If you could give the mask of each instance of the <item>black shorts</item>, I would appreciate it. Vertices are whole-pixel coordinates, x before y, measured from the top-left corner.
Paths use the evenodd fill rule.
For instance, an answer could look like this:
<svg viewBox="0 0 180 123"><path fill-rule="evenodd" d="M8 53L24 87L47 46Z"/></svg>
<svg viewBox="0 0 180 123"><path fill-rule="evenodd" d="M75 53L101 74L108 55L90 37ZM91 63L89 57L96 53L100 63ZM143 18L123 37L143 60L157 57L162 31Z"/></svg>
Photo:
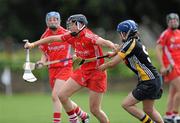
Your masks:
<svg viewBox="0 0 180 123"><path fill-rule="evenodd" d="M135 89L132 92L133 96L138 100L140 101L148 99L160 99L162 95L162 79L160 78L156 78L156 79L145 81L139 82Z"/></svg>

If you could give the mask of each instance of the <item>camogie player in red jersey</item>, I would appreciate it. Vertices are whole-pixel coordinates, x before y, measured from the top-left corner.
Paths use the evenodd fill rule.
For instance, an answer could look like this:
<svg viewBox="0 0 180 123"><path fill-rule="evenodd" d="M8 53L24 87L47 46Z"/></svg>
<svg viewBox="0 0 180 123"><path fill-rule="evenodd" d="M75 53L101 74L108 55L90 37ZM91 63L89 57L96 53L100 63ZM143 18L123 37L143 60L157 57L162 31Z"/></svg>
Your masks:
<svg viewBox="0 0 180 123"><path fill-rule="evenodd" d="M178 118L180 122L179 112L180 102L180 30L178 29L179 25L179 16L175 13L171 13L169 14L168 14L166 19L167 21L168 28L161 34L159 39L157 41L157 54L159 62L160 60L161 69L162 70L160 70L164 77L164 81L169 84L169 89L167 103L167 108L166 113L164 117L164 121L167 123L168 123Z"/></svg>
<svg viewBox="0 0 180 123"><path fill-rule="evenodd" d="M53 123L60 123L61 121L61 119L62 105L58 97L57 93L62 87L65 82L70 76L72 72L72 60L71 60L63 62L52 64L48 66L49 75L51 90L52 88L52 93L53 111L54 111L53 116ZM37 62L38 66L41 67L43 63L47 62L48 61L52 61L61 59L70 58L71 56L70 52L71 50L71 45L66 42L59 42L55 40L54 39L52 43L46 43L39 46L42 52L41 60ZM41 39L45 38L50 36L63 34L67 32L67 30L60 26L61 18L60 19L60 14L57 12L52 11L52 12L47 13L46 18L46 22L47 28L43 35L42 35ZM88 120L88 116L87 113L83 112L74 102L73 105L75 109L76 114L81 118L83 123L86 121L84 120Z"/></svg>
<svg viewBox="0 0 180 123"><path fill-rule="evenodd" d="M103 96L107 88L107 78L106 73L104 70L103 72L97 69L98 66L104 63L104 59L97 59L97 60L90 62L85 63L83 64L71 74L70 78L67 81L63 86L63 87L60 91L59 89L58 95L69 117L69 121L72 123L79 123L79 122L71 101L70 102L70 97L75 93L81 89L81 88L86 87L89 89L89 97L90 109L91 113L95 116L100 123L109 123L109 119L108 118L101 108L101 104ZM54 40L63 42L67 42L72 45L72 46L75 50L75 52L76 56L81 58L84 59L92 58L100 56L103 56L103 52L101 46L110 47L108 48L116 50L116 46L110 41L102 38L90 31L87 27L88 22L85 16L81 14L77 14L70 16L67 21L67 27L70 32L61 35L48 37L32 43L26 43L24 47L27 48L32 48L40 44L49 42L53 42Z"/></svg>

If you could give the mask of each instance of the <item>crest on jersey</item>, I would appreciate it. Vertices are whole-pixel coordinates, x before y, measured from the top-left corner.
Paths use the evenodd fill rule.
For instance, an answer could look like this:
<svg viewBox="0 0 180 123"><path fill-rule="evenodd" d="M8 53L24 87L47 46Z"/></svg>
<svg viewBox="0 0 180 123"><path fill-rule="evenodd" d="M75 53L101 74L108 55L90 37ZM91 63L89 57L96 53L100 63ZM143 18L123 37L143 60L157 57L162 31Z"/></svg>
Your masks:
<svg viewBox="0 0 180 123"><path fill-rule="evenodd" d="M170 40L173 44L175 41L175 37L171 37Z"/></svg>

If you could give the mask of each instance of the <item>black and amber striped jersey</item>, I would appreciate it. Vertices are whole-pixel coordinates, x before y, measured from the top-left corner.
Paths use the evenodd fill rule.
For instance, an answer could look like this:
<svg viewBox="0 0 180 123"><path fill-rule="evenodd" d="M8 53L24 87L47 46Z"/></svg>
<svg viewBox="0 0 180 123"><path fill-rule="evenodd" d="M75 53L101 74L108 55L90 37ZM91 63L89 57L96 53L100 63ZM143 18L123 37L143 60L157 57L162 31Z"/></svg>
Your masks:
<svg viewBox="0 0 180 123"><path fill-rule="evenodd" d="M122 44L122 46L118 54L119 55L121 59L123 59L126 65L134 72L135 72L138 77L138 79L140 82L143 81L151 80L156 78L159 77L159 74L155 67L152 64L147 51L144 45L141 43L140 39L136 38L132 38Z"/></svg>

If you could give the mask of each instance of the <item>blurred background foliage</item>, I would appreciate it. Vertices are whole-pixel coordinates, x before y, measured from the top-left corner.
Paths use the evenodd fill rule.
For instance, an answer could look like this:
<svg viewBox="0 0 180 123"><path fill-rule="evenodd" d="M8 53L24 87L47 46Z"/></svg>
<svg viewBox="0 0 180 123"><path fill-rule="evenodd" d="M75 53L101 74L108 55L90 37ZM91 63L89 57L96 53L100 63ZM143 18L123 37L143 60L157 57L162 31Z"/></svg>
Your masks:
<svg viewBox="0 0 180 123"><path fill-rule="evenodd" d="M102 27L106 30L115 30L118 23L123 20L128 19L133 19L140 23L144 23L146 18L146 22L150 25L154 23L164 28L166 26L165 19L166 14L170 12L180 12L180 1L178 0L165 1L159 0L50 0L52 1L46 0L0 0L0 24L1 38L6 38L10 36L15 40L16 39L18 43L22 41L19 39L28 38L34 40L39 38L45 28L45 17L46 13L53 10L61 12L62 21L62 25L65 26L65 21L71 14L82 13L86 15L88 19L90 28L94 29ZM148 27L154 28L152 25Z"/></svg>
<svg viewBox="0 0 180 123"><path fill-rule="evenodd" d="M13 85L18 85L17 83L22 81L22 77L23 71L22 66L25 60L25 52L23 48L23 39L28 39L31 41L38 40L46 28L45 21L45 16L47 12L52 11L56 11L60 12L62 21L61 23L64 28L66 25L66 20L70 15L80 13L85 14L89 22L89 28L91 29L99 35L103 37L113 41L115 43L119 43L119 40L116 32L115 32L117 24L122 21L128 19L134 19L138 23L140 35L144 43L147 47L149 51L150 56L154 65L159 68L156 58L156 54L154 49L156 44L156 41L161 32L166 28L166 22L165 18L167 14L171 12L175 12L179 14L180 10L180 1L178 0L165 1L159 0L50 0L0 0L0 66L0 76L6 66L10 67L13 74L12 77L15 84ZM114 68L108 70L108 74L110 82L119 82L124 81L128 79L134 79L136 76L123 65L119 65ZM46 69L42 70L38 70L34 71L40 82L44 81L48 84L48 73ZM40 53L37 48L36 49L31 50L31 61L37 61L40 57ZM0 83L0 91L3 87Z"/></svg>

